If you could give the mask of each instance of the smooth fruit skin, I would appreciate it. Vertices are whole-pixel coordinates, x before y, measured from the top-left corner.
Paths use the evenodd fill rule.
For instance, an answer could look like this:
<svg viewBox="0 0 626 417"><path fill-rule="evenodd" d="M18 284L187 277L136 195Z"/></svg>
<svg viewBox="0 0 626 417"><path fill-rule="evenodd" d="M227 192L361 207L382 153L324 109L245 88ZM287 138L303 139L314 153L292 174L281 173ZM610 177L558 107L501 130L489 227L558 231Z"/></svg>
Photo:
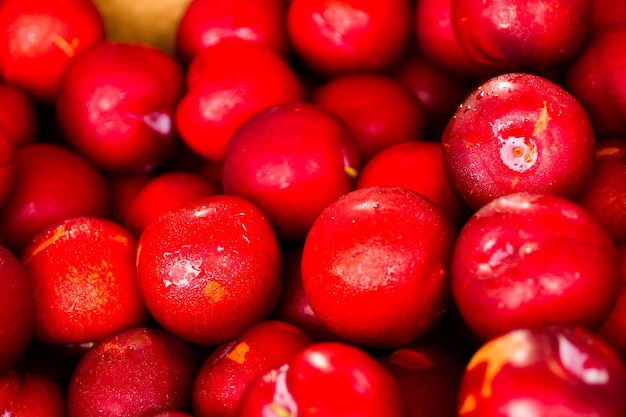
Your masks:
<svg viewBox="0 0 626 417"><path fill-rule="evenodd" d="M258 374L252 379L244 391L236 414L237 417L257 416L274 417L290 417L296 413L296 407L289 393L284 385L285 375L288 368L287 363Z"/></svg>
<svg viewBox="0 0 626 417"><path fill-rule="evenodd" d="M587 184L575 200L582 207L596 218L613 239L616 244L626 243L626 159L619 160L618 153L626 150L626 139L618 139L614 140L605 140L598 142L593 172Z"/></svg>
<svg viewBox="0 0 626 417"><path fill-rule="evenodd" d="M7 201L14 186L16 173L15 148L16 146L7 133L2 127L0 122L0 207L2 207Z"/></svg>
<svg viewBox="0 0 626 417"><path fill-rule="evenodd" d="M592 29L594 32L601 31L610 26L617 25L626 24L626 3L620 0L595 0L592 19Z"/></svg>
<svg viewBox="0 0 626 417"><path fill-rule="evenodd" d="M399 386L387 369L366 352L352 345L339 342L319 342L302 349L293 359L283 365L257 375L245 390L237 415L239 417L259 416L272 417L329 417L357 415L361 417L378 416L409 417Z"/></svg>
<svg viewBox="0 0 626 417"><path fill-rule="evenodd" d="M42 142L34 142L15 148L15 176L12 191L4 205L0 210L0 232L5 246L17 255L36 234L49 225L70 217L84 216L108 217L110 200L107 184L102 174L87 160L75 152L58 144Z"/></svg>
<svg viewBox="0 0 626 417"><path fill-rule="evenodd" d="M322 322L337 336L360 346L394 348L414 341L427 331L449 307L449 292L448 270L450 257L457 230L448 216L435 204L421 195L406 188L381 186L359 189L342 196L322 212L311 228L304 244L302 259L302 279L304 290L312 308Z"/></svg>
<svg viewBox="0 0 626 417"><path fill-rule="evenodd" d="M330 76L358 72L381 71L388 70L399 62L409 45L411 36L411 2L407 0L394 0L383 2L368 0L295 0L288 3L286 22L289 39L297 56L305 62L307 66L323 76Z"/></svg>
<svg viewBox="0 0 626 417"><path fill-rule="evenodd" d="M152 417L194 417L190 414L182 411L163 411L165 412L160 412L151 416Z"/></svg>
<svg viewBox="0 0 626 417"><path fill-rule="evenodd" d="M280 295L270 317L273 319L288 322L303 330L316 341L337 340L336 336L332 334L320 320L312 309L304 291L302 282L301 265L302 254L303 248L301 244L293 247L289 247L283 251L282 258L282 278Z"/></svg>
<svg viewBox="0 0 626 417"><path fill-rule="evenodd" d="M303 89L299 78L285 60L268 47L261 44L246 41L237 38L222 41L197 53L186 72L187 91L176 107L175 124L183 142L192 150L209 161L219 164L223 162L227 145L235 131L253 114L275 105L303 100Z"/></svg>
<svg viewBox="0 0 626 417"><path fill-rule="evenodd" d="M578 56L568 67L565 76L565 86L572 95L577 98L585 109L599 138L624 137L626 133L626 90L623 81L626 70L626 25L615 25L598 32L592 37Z"/></svg>
<svg viewBox="0 0 626 417"><path fill-rule="evenodd" d="M596 158L604 159L626 164L626 138L618 138L606 138L598 141L596 149Z"/></svg>
<svg viewBox="0 0 626 417"><path fill-rule="evenodd" d="M145 185L154 177L154 173L141 173L137 174L116 174L105 176L110 196L110 213L109 218L114 221L120 224L124 224L128 210L134 199Z"/></svg>
<svg viewBox="0 0 626 417"><path fill-rule="evenodd" d="M219 193L219 187L207 179L191 172L175 171L169 171L153 177L141 188L129 204L122 224L132 233L138 237L146 226L155 221L162 215L169 211L182 207L196 200Z"/></svg>
<svg viewBox="0 0 626 417"><path fill-rule="evenodd" d="M35 141L38 137L39 131L39 123L35 101L21 88L14 84L4 82L0 82L0 130L4 130L11 142L16 146Z"/></svg>
<svg viewBox="0 0 626 417"><path fill-rule="evenodd" d="M297 406L297 417L318 417L347 416L352 413L364 417L384 416L399 417L407 415L405 405L396 382L388 371L366 352L352 345L338 342L320 342L301 350L288 364L285 381L286 387Z"/></svg>
<svg viewBox="0 0 626 417"><path fill-rule="evenodd" d="M69 64L85 50L103 40L105 35L103 21L98 11L90 0L62 0L51 2L44 0L5 0L0 5L0 74L2 79L20 87L36 100L49 104L54 102L63 75Z"/></svg>
<svg viewBox="0 0 626 417"><path fill-rule="evenodd" d="M172 151L177 139L173 120L175 108L183 92L184 84L182 69L174 59L161 50L144 44L139 44L104 41L86 51L75 59L64 74L56 101L56 116L66 143L106 172L142 172L151 171L166 159Z"/></svg>
<svg viewBox="0 0 626 417"><path fill-rule="evenodd" d="M421 341L410 345L396 349L391 352L378 357L377 359L394 378L397 382L404 397L411 416L446 417L457 417L456 410L457 394L466 363L465 359L460 355L436 343Z"/></svg>
<svg viewBox="0 0 626 417"><path fill-rule="evenodd" d="M440 133L456 110L458 105L472 89L475 84L467 79L459 77L448 71L442 69L425 56L424 52L416 48L415 52L409 54L391 75L407 87L417 100L426 118L426 132L424 136L427 139L433 137L439 138Z"/></svg>
<svg viewBox="0 0 626 417"><path fill-rule="evenodd" d="M381 151L364 164L358 175L355 188L359 189L374 186L401 186L419 193L433 201L443 209L459 227L469 217L469 210L464 203L456 194L448 182L443 168L441 143L433 141L412 141L394 145Z"/></svg>
<svg viewBox="0 0 626 417"><path fill-rule="evenodd" d="M623 394L623 388L626 383L626 368L621 360L602 339L584 329L567 327L519 328L490 340L478 349L467 365L459 391L458 417L558 417L562 416L575 417L592 416L605 417L618 417L626 414L626 398Z"/></svg>
<svg viewBox="0 0 626 417"><path fill-rule="evenodd" d="M427 121L419 103L407 88L399 81L390 76L382 74L350 74L332 78L316 88L312 95L312 101L327 109L340 118L349 128L354 135L362 160L366 161L382 150L394 144L422 139L425 131Z"/></svg>
<svg viewBox="0 0 626 417"><path fill-rule="evenodd" d="M184 64L190 63L198 51L215 44L225 39L238 38L247 41L260 43L270 48L283 58L287 58L290 52L284 20L286 11L286 3L281 0L241 0L225 2L217 0L191 0L184 12L176 31L175 48L177 58Z"/></svg>
<svg viewBox="0 0 626 417"><path fill-rule="evenodd" d="M601 337L626 361L626 244L617 245L617 253L619 262L621 282L617 300L610 314L597 330L597 334Z"/></svg>
<svg viewBox="0 0 626 417"><path fill-rule="evenodd" d="M313 343L313 339L301 329L285 322L274 320L263 320L252 325L247 329L236 339L225 343L217 347L204 362L196 375L192 389L192 409L196 417L229 416L235 416L246 388L257 375L287 362L301 350Z"/></svg>
<svg viewBox="0 0 626 417"><path fill-rule="evenodd" d="M451 285L456 305L468 326L485 341L515 328L527 326L574 325L595 329L606 319L616 301L620 283L620 276L615 246L608 234L593 217L576 204L559 196L548 194L516 193L496 199L479 210L465 223L455 244L451 268Z"/></svg>
<svg viewBox="0 0 626 417"><path fill-rule="evenodd" d="M593 0L523 0L451 0L451 20L453 30L461 48L473 59L479 62L511 65L538 70L551 68L568 63L580 50L587 39L591 27L593 4Z"/></svg>
<svg viewBox="0 0 626 417"><path fill-rule="evenodd" d="M413 12L413 36L420 52L430 62L443 71L465 80L476 80L495 75L496 71L503 70L499 66L479 62L472 58L460 45L454 31L451 13L452 0L416 0Z"/></svg>
<svg viewBox="0 0 626 417"><path fill-rule="evenodd" d="M76 344L97 341L114 333L147 323L148 315L139 291L135 262L136 240L126 229L111 221L101 218L81 216L67 219L49 226L36 235L19 256L32 282L35 300L35 338L40 341L55 344Z"/></svg>
<svg viewBox="0 0 626 417"><path fill-rule="evenodd" d="M261 209L270 222L280 240L286 242L302 242L316 218L324 208L341 196L353 189L353 180L360 166L357 147L351 132L342 122L329 111L318 105L304 102L295 102L270 107L257 113L244 122L231 138L226 150L222 174L222 188L224 192L246 198Z"/></svg>
<svg viewBox="0 0 626 417"><path fill-rule="evenodd" d="M42 416L51 417L66 417L66 405L64 388L54 380L42 374L35 372L12 369L0 376L0 411L4 415L10 416L31 417L38 417Z"/></svg>
<svg viewBox="0 0 626 417"><path fill-rule="evenodd" d="M94 417L104 415L114 417L150 417L162 411L173 410L184 410L188 406L192 382L198 366L196 356L190 345L160 328L137 327L112 335L95 345L85 353L78 363L69 382L67 394L67 417Z"/></svg>
<svg viewBox="0 0 626 417"><path fill-rule="evenodd" d="M0 311L0 375L15 365L25 352L31 342L34 331L35 315L35 303L33 293L33 285L24 266L14 254L4 247L0 245L0 285L3 289L0 293L0 302L3 307Z"/></svg>
<svg viewBox="0 0 626 417"><path fill-rule="evenodd" d="M492 78L478 85L461 104L448 123L441 140L444 169L451 186L470 208L476 210L493 199L515 192L551 193L574 199L591 176L595 155L595 135L588 117L580 103L564 89L545 78L527 73L507 73Z"/></svg>
<svg viewBox="0 0 626 417"><path fill-rule="evenodd" d="M204 198L166 214L144 229L139 241L137 256L137 267L140 289L147 307L156 321L169 331L186 340L201 345L215 345L231 340L239 335L249 326L267 317L274 305L280 289L281 255L276 237L269 223L256 206L241 197L226 195L217 195Z"/></svg>

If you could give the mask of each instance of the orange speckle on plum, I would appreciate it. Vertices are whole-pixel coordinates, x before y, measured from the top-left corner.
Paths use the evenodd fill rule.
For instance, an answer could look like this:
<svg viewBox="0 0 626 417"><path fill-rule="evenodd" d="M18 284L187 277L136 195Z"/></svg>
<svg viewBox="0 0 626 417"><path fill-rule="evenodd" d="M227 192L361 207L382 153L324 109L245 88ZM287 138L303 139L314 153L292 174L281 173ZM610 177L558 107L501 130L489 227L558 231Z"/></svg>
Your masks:
<svg viewBox="0 0 626 417"><path fill-rule="evenodd" d="M68 235L72 231L67 229L65 225L61 225L56 229L55 229L51 236L31 251L31 253L22 261L26 264L35 256L39 253L45 250L50 246L54 244L61 238L68 236Z"/></svg>
<svg viewBox="0 0 626 417"><path fill-rule="evenodd" d="M127 246L129 245L129 241L128 237L121 235L116 235L112 237L113 240L122 244L123 245Z"/></svg>
<svg viewBox="0 0 626 417"><path fill-rule="evenodd" d="M350 166L346 165L344 165L344 170L348 176L352 178L356 178L358 173L358 171L354 168Z"/></svg>
<svg viewBox="0 0 626 417"><path fill-rule="evenodd" d="M205 287L204 291L204 295L209 298L214 302L219 302L228 292L222 285L214 281L209 281Z"/></svg>
<svg viewBox="0 0 626 417"><path fill-rule="evenodd" d="M137 268L142 248L142 246L140 242L138 242L136 249L135 261L135 265Z"/></svg>
<svg viewBox="0 0 626 417"><path fill-rule="evenodd" d="M543 100L543 106L540 111L539 117L536 121L533 129L532 136L537 136L542 133L546 129L551 118L548 113L547 102Z"/></svg>
<svg viewBox="0 0 626 417"><path fill-rule="evenodd" d="M245 342L241 342L234 347L226 356L229 359L239 364L243 364L245 361L245 357L246 353L250 350L249 345Z"/></svg>
<svg viewBox="0 0 626 417"><path fill-rule="evenodd" d="M79 44L79 38L73 38L69 43L66 39L55 33L51 34L51 35L51 42L67 55L70 58L74 56L76 52L76 48L77 48Z"/></svg>
<svg viewBox="0 0 626 417"><path fill-rule="evenodd" d="M291 417L291 413L285 408L275 403L269 403L267 407L269 408L271 412L272 412L279 417Z"/></svg>
<svg viewBox="0 0 626 417"><path fill-rule="evenodd" d="M118 358L122 356L127 351L126 347L115 342L107 342L102 345L102 350L104 354L108 355L112 358Z"/></svg>
<svg viewBox="0 0 626 417"><path fill-rule="evenodd" d="M414 351L410 349L399 349L390 354L390 359L391 363L404 368L419 371L424 371L430 369L434 364L428 357L423 354L419 352Z"/></svg>
<svg viewBox="0 0 626 417"><path fill-rule="evenodd" d="M486 364L485 372L480 394L484 398L489 398L492 394L492 384L494 379L504 366L518 362L522 362L526 360L527 354L533 347L527 336L525 331L520 330L512 333L505 337L501 337L493 340L479 349L467 365L467 371L471 371L481 364Z"/></svg>
<svg viewBox="0 0 626 417"><path fill-rule="evenodd" d="M477 403L477 401L474 395L470 394L464 398L464 399L459 408L459 415L467 414L468 413L472 412L476 409Z"/></svg>
<svg viewBox="0 0 626 417"><path fill-rule="evenodd" d="M596 152L596 157L601 157L618 155L623 151L615 147L603 147L605 148L598 149Z"/></svg>

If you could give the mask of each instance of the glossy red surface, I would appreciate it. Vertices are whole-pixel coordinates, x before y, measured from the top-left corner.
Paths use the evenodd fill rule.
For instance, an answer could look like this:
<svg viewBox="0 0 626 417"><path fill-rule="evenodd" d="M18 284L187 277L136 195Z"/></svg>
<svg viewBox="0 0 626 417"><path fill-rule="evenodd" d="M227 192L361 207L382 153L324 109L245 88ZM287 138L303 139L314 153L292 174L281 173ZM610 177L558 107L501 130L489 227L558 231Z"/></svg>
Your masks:
<svg viewBox="0 0 626 417"><path fill-rule="evenodd" d="M451 220L438 206L416 192L400 187L370 187L351 192L340 198L323 211L311 228L304 244L302 259L302 279L305 292L313 310L322 322L336 335L360 346L394 348L410 343L424 334L449 307L448 267L456 230Z"/></svg>
<svg viewBox="0 0 626 417"><path fill-rule="evenodd" d="M495 200L478 210L464 225L455 244L451 268L451 285L456 305L468 326L485 341L515 328L557 325L578 325L594 330L605 320L616 301L620 283L620 274L615 246L609 235L593 217L575 203L552 194L515 193Z"/></svg>
<svg viewBox="0 0 626 417"><path fill-rule="evenodd" d="M148 315L139 291L135 262L136 240L126 229L111 221L95 217L80 216L70 218L50 225L37 234L21 253L20 258L32 283L35 296L35 318L34 337L40 341L53 344L77 344L97 341L112 334L134 327L147 324Z"/></svg>
<svg viewBox="0 0 626 417"><path fill-rule="evenodd" d="M246 199L256 205L268 219L279 239L284 242L299 243L303 241L312 224L323 209L344 194L352 190L354 178L360 166L358 151L351 131L331 113L319 105L303 102L294 102L270 107L249 118L235 133L227 146L222 173L222 188L226 194L234 194Z"/></svg>
<svg viewBox="0 0 626 417"><path fill-rule="evenodd" d="M280 289L281 258L278 243L269 223L260 211L248 201L237 196L219 195L198 200L182 208L170 212L146 228L140 237L137 255L137 270L140 289L146 306L154 319L163 327L177 336L199 345L216 345L230 340L241 334L246 328L269 315L274 305Z"/></svg>
<svg viewBox="0 0 626 417"><path fill-rule="evenodd" d="M161 164L173 150L176 141L173 116L175 108L183 91L183 71L174 59L163 51L149 45L112 42L101 42L76 58L66 72L60 86L56 106L56 114L65 142L106 172L147 172Z"/></svg>
<svg viewBox="0 0 626 417"><path fill-rule="evenodd" d="M515 192L552 193L573 199L589 179L593 167L595 147L595 134L586 112L577 100L564 89L545 78L527 73L507 73L490 79L477 86L461 104L448 123L441 140L444 169L451 186L474 211L493 199Z"/></svg>

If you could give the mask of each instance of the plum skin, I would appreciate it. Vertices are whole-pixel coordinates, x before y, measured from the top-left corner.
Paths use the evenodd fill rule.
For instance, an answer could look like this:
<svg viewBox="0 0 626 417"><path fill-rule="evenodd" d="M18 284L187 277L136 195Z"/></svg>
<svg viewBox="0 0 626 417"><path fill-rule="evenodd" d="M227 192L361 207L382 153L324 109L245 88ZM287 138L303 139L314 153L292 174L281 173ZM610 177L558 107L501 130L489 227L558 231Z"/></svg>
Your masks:
<svg viewBox="0 0 626 417"><path fill-rule="evenodd" d="M314 343L302 349L293 357L283 365L258 374L244 392L237 416L244 417L259 415L270 417L283 417L346 416L351 415L365 417L381 416L392 417L408 417L408 411L397 382L388 370L366 351L347 343L329 341Z"/></svg>
<svg viewBox="0 0 626 417"><path fill-rule="evenodd" d="M575 201L596 218L613 239L616 244L626 243L626 164L606 158L598 158L595 164L593 173L587 185L579 195Z"/></svg>
<svg viewBox="0 0 626 417"><path fill-rule="evenodd" d="M476 87L459 106L446 127L441 140L445 174L454 190L474 211L494 199L511 193L523 191L541 193L547 192L574 199L591 176L595 157L595 136L590 120L580 103L570 94L558 85L543 77L527 73L507 73L489 79Z"/></svg>
<svg viewBox="0 0 626 417"><path fill-rule="evenodd" d="M86 0L67 0L51 2L39 0L2 1L0 8L0 25L3 29L0 33L0 78L20 87L35 100L48 105L55 101L63 75L76 56L102 41L105 36L104 22L93 2Z"/></svg>
<svg viewBox="0 0 626 417"><path fill-rule="evenodd" d="M433 141L411 141L391 146L381 151L364 164L357 177L355 188L359 189L371 186L400 186L411 189L430 199L441 207L457 225L461 226L468 216L469 210L452 189L448 182L443 168L441 144Z"/></svg>
<svg viewBox="0 0 626 417"><path fill-rule="evenodd" d="M556 67L565 64L575 56L583 46L591 29L593 0L504 0L452 0L451 5L452 27L461 48L476 61L489 64L507 64L538 70Z"/></svg>
<svg viewBox="0 0 626 417"><path fill-rule="evenodd" d="M303 96L301 81L285 60L267 46L239 39L227 39L201 50L195 55L186 72L186 80L187 90L177 104L174 116L175 126L182 140L189 148L209 161L219 164L223 163L227 145L235 131L252 115L266 108L279 104L302 100Z"/></svg>
<svg viewBox="0 0 626 417"><path fill-rule="evenodd" d="M382 356L376 358L391 374L398 382L411 416L446 417L456 417L456 396L465 367L466 362L462 356L455 352L436 343L425 341L419 341L413 344L402 347Z"/></svg>
<svg viewBox="0 0 626 417"><path fill-rule="evenodd" d="M15 415L27 417L35 416L66 417L66 400L64 388L59 382L49 376L33 370L11 369L0 376L0 409L4 415Z"/></svg>
<svg viewBox="0 0 626 417"><path fill-rule="evenodd" d="M524 416L529 417L562 416L581 417L585 416L612 417L623 416L626 412L626 400L623 394L623 388L626 383L626 368L621 360L599 336L579 327L548 326L543 328L519 328L492 339L481 346L467 363L458 394L458 417Z"/></svg>
<svg viewBox="0 0 626 417"><path fill-rule="evenodd" d="M263 320L250 326L235 340L226 342L216 348L202 364L195 377L191 392L192 408L196 417L202 417L234 415L241 401L244 391L255 375L266 371L276 366L280 366L289 360L301 350L313 342L310 336L302 330L291 324L276 320Z"/></svg>
<svg viewBox="0 0 626 417"><path fill-rule="evenodd" d="M0 373L3 373L15 365L28 348L34 333L35 309L35 303L32 284L26 269L19 259L4 246L0 246L0 285L2 286L1 301L4 307L0 313Z"/></svg>
<svg viewBox="0 0 626 417"><path fill-rule="evenodd" d="M617 300L611 312L607 318L597 330L598 335L602 337L622 358L626 360L626 269L626 244L617 245L617 250L620 267L621 284Z"/></svg>
<svg viewBox="0 0 626 417"><path fill-rule="evenodd" d="M177 138L173 123L175 107L183 93L184 85L184 76L182 68L173 58L160 49L149 45L104 41L94 46L75 58L64 73L55 102L57 119L66 143L105 172L127 173L148 172L153 170L167 158L174 148Z"/></svg>
<svg viewBox="0 0 626 417"><path fill-rule="evenodd" d="M567 69L565 73L565 86L570 93L580 101L590 118L598 138L624 137L626 133L626 92L623 81L626 70L626 25L614 25L596 33L589 41L585 47Z"/></svg>
<svg viewBox="0 0 626 417"><path fill-rule="evenodd" d="M47 343L60 344L84 343L93 342L120 331L148 323L148 315L138 288L135 261L136 240L125 228L110 220L88 216L76 216L50 225L37 234L20 254L20 258L32 282L35 300L35 317L34 338Z"/></svg>
<svg viewBox="0 0 626 417"><path fill-rule="evenodd" d="M156 220L161 215L169 211L183 206L198 199L220 193L217 185L198 174L181 171L170 171L151 178L140 188L131 200L121 222L131 233L138 237L146 226Z"/></svg>
<svg viewBox="0 0 626 417"><path fill-rule="evenodd" d="M615 303L620 283L620 276L616 248L609 235L595 219L581 207L565 198L550 194L515 193L492 201L476 212L464 225L455 244L451 267L451 287L456 304L467 325L480 337L486 340L520 326L577 325L590 329L596 329L607 316Z"/></svg>
<svg viewBox="0 0 626 417"><path fill-rule="evenodd" d="M330 76L358 72L383 71L388 70L399 62L410 43L411 33L411 2L406 0L397 0L382 2L367 0L351 0L347 1L329 0L295 0L289 2L286 12L285 22L288 38L295 52L313 71L324 76Z"/></svg>
<svg viewBox="0 0 626 417"><path fill-rule="evenodd" d="M183 409L188 405L193 379L198 367L197 357L190 345L163 329L146 327L136 327L110 336L97 343L82 356L75 368L67 388L67 416L72 417L86 417L103 415L137 417L149 417L158 412L173 409Z"/></svg>
<svg viewBox="0 0 626 417"><path fill-rule="evenodd" d="M70 217L83 216L108 217L110 198L104 176L86 159L70 149L58 144L42 142L32 142L15 148L15 171L12 189L7 200L0 210L0 232L4 245L14 253L19 254L36 234L49 225Z"/></svg>
<svg viewBox="0 0 626 417"><path fill-rule="evenodd" d="M227 146L222 173L222 188L226 194L233 194L247 199L257 206L268 219L281 242L302 242L312 224L323 209L339 197L353 189L353 176L349 175L359 169L358 152L351 131L329 111L320 105L302 102L293 102L273 106L260 111L245 121L233 135Z"/></svg>
<svg viewBox="0 0 626 417"><path fill-rule="evenodd" d="M408 88L395 78L380 74L351 74L335 77L319 86L312 94L312 100L329 110L343 120L353 133L359 149L362 160L366 161L382 150L394 144L417 140L423 137L426 125L426 119L419 103Z"/></svg>
<svg viewBox="0 0 626 417"><path fill-rule="evenodd" d="M4 130L8 137L15 146L18 146L35 141L39 136L39 121L37 117L37 108L34 100L24 91L15 85L7 82L2 82L0 85L0 130Z"/></svg>
<svg viewBox="0 0 626 417"><path fill-rule="evenodd" d="M257 207L243 198L231 195L217 195L202 198L176 210L170 211L145 228L139 239L136 262L140 290L146 306L153 317L160 325L172 333L188 341L201 345L216 345L235 338L249 326L269 315L280 291L281 255L277 239L269 223Z"/></svg>
<svg viewBox="0 0 626 417"><path fill-rule="evenodd" d="M448 264L457 230L448 216L434 203L417 193L403 187L381 186L355 190L341 197L322 212L311 228L304 244L302 258L302 281L305 293L313 310L325 326L339 337L361 346L393 348L411 342L426 332L449 307Z"/></svg>
<svg viewBox="0 0 626 417"><path fill-rule="evenodd" d="M291 51L283 23L286 7L286 3L281 0L244 0L225 2L210 0L196 0L190 1L182 16L175 35L175 50L176 56L184 65L188 65L199 51L215 44L225 39L240 38L247 41L259 43L268 47L286 59Z"/></svg>

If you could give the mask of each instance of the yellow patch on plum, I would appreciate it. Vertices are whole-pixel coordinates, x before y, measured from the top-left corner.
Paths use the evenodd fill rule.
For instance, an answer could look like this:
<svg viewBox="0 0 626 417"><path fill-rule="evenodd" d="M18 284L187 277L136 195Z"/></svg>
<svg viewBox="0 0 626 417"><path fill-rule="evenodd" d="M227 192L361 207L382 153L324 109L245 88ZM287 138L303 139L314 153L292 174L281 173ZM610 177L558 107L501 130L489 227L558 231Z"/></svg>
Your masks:
<svg viewBox="0 0 626 417"><path fill-rule="evenodd" d="M477 405L477 401L474 395L470 394L465 397L465 398L459 408L459 415L461 415L473 412L476 409Z"/></svg>
<svg viewBox="0 0 626 417"><path fill-rule="evenodd" d="M54 33L50 35L51 37L51 42L67 55L70 58L75 56L76 50L79 44L79 38L72 38L72 40L68 42L66 39L55 33Z"/></svg>
<svg viewBox="0 0 626 417"><path fill-rule="evenodd" d="M31 251L30 255L22 262L27 263L35 256L39 253L45 250L49 247L54 244L60 239L68 236L71 232L71 230L68 230L64 224L55 229L51 236L44 241Z"/></svg>
<svg viewBox="0 0 626 417"><path fill-rule="evenodd" d="M537 136L547 129L547 127L551 118L548 113L547 102L543 100L543 106L540 111L539 118L536 120L532 134L532 136Z"/></svg>
<svg viewBox="0 0 626 417"><path fill-rule="evenodd" d="M494 379L497 375L506 365L515 364L527 360L527 354L532 349L532 345L529 341L524 331L516 331L506 336L495 339L479 349L467 365L467 371L471 371L481 364L486 364L486 368L480 393L483 398L489 398L492 394L492 384Z"/></svg>
<svg viewBox="0 0 626 417"><path fill-rule="evenodd" d="M214 302L219 302L228 292L222 285L215 281L209 281L205 287L204 292L205 297L209 298Z"/></svg>
<svg viewBox="0 0 626 417"><path fill-rule="evenodd" d="M250 349L248 344L244 342L241 342L234 347L226 356L229 359L239 364L243 364L245 361L245 355Z"/></svg>

